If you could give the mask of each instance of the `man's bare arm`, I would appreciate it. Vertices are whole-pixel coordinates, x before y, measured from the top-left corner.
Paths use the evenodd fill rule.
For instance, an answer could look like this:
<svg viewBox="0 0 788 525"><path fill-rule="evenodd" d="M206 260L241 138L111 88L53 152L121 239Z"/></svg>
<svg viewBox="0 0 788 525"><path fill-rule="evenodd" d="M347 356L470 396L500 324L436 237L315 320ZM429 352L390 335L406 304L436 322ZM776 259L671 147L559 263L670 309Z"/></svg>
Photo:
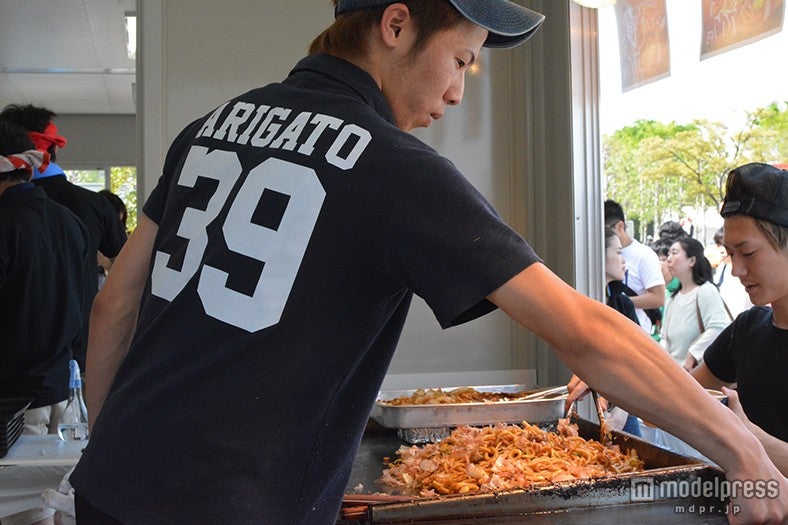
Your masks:
<svg viewBox="0 0 788 525"><path fill-rule="evenodd" d="M566 365L592 388L617 405L648 420L691 444L722 467L730 479L773 479L780 484L781 494L788 494L788 482L769 459L763 447L736 416L712 397L685 371L681 368L640 328L610 307L584 296L563 282L542 264L538 263L530 266L487 297L503 311L547 341ZM786 502L769 500L737 500L744 510L734 519L746 522L768 522L779 523L788 518Z"/></svg>
<svg viewBox="0 0 788 525"><path fill-rule="evenodd" d="M126 354L136 327L139 304L147 279L151 253L158 226L145 215L140 214L137 228L125 244L105 282L94 302L90 320L89 340L86 363L86 381L85 394L91 428L102 407L117 370Z"/></svg>
<svg viewBox="0 0 788 525"><path fill-rule="evenodd" d="M646 309L659 308L665 304L665 295L666 289L665 285L657 285L646 290L643 294L636 296L632 296L630 297L635 307L641 309Z"/></svg>

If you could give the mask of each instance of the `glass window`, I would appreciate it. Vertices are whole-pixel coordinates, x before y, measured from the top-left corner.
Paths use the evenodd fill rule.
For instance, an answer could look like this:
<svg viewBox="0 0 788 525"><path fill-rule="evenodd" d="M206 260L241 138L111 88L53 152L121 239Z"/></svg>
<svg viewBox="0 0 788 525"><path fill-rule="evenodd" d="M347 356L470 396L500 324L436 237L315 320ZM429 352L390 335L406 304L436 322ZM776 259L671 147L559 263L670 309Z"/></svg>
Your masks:
<svg viewBox="0 0 788 525"><path fill-rule="evenodd" d="M96 192L107 190L119 196L126 206L127 210L127 228L130 233L137 225L137 171L135 166L114 166L100 169L86 169L64 170L68 180L75 184Z"/></svg>

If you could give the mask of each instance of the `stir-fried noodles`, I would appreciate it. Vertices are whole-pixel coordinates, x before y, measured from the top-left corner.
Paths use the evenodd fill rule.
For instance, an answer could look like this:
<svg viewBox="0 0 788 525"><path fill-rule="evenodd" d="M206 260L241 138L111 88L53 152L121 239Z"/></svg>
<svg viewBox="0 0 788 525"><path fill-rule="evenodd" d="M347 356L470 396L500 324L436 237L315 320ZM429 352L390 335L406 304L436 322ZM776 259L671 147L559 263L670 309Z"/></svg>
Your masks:
<svg viewBox="0 0 788 525"><path fill-rule="evenodd" d="M643 463L633 450L625 454L620 452L618 446L606 447L595 440L587 440L578 436L576 425L571 425L565 420L560 420L558 433L547 432L525 422L520 426L501 423L480 428L464 426L458 427L443 441L422 446L402 446L397 452L399 458L390 463L378 482L398 488L405 494L425 497L448 494L463 494L527 488L583 478L599 478L615 474L643 470Z"/></svg>

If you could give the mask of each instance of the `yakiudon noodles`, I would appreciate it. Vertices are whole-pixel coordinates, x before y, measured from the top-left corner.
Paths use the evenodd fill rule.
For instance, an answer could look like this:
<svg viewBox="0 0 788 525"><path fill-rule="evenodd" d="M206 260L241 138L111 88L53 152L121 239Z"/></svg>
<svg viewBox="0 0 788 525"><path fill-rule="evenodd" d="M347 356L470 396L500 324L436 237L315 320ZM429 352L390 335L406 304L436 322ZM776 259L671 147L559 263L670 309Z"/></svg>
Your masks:
<svg viewBox="0 0 788 525"><path fill-rule="evenodd" d="M513 393L493 392L483 392L470 387L459 387L451 390L444 390L439 388L425 389L418 389L410 395L383 401L381 403L394 406L415 405L433 405L463 403L482 402L492 402L506 400L514 400L519 398L528 394L528 392Z"/></svg>
<svg viewBox="0 0 788 525"><path fill-rule="evenodd" d="M548 432L526 422L521 426L500 423L492 426L480 427L459 426L443 441L422 446L402 446L397 452L399 458L389 464L378 482L396 488L404 494L425 497L453 494L467 494L529 488L584 478L599 478L621 473L642 471L644 465L634 450L622 453L617 445L607 447L596 441L579 438L576 425L560 419L557 433Z"/></svg>

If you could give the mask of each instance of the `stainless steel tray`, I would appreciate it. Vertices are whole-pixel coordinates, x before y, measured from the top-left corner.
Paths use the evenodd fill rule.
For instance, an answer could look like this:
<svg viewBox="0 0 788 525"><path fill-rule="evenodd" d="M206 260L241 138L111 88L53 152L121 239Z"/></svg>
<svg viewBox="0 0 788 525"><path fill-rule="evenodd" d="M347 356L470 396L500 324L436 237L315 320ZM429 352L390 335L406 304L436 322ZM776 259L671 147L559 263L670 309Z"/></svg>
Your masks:
<svg viewBox="0 0 788 525"><path fill-rule="evenodd" d="M565 394L544 399L465 403L430 405L404 405L398 406L388 405L383 402L399 397L412 395L417 389L409 390L385 390L381 391L370 416L374 421L387 428L398 429L419 429L453 427L460 425L487 425L499 422L512 423L520 423L525 420L531 423L537 423L557 420L564 415ZM492 392L513 394L533 391L536 387L513 385L491 385L470 387L482 392ZM458 387L433 387L449 391Z"/></svg>
<svg viewBox="0 0 788 525"><path fill-rule="evenodd" d="M369 504L361 524L386 523L461 524L482 523L527 523L600 525L617 522L656 525L665 523L726 524L725 503L718 499L679 494L670 489L671 485L701 483L707 485L725 478L721 471L694 458L686 457L658 447L624 432L612 431L613 442L624 450L633 448L645 463L644 472L620 474L596 480L580 480L531 489L426 498L415 497L407 501L385 501L385 496L402 498L394 488L375 484L382 471L383 457L394 458L399 443L391 430L376 430L365 435L355 462L349 488L353 492L373 491L376 501ZM599 424L575 416L571 420L578 424L580 437L598 439ZM538 425L545 428L554 427L557 420ZM663 484L669 488L661 491ZM350 494L360 497L364 494Z"/></svg>

